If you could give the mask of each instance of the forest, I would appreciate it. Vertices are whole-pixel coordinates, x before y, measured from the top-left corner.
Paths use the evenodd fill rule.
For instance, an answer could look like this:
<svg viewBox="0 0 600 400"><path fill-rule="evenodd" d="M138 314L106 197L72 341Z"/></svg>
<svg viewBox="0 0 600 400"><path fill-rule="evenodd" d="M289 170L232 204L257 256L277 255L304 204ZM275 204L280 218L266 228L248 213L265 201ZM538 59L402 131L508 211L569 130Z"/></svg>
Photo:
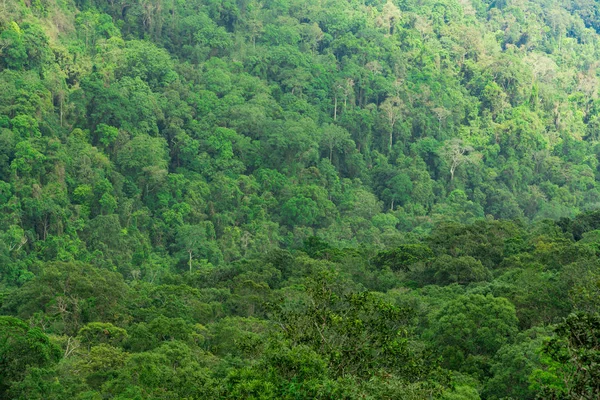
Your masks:
<svg viewBox="0 0 600 400"><path fill-rule="evenodd" d="M423 400L599 399L600 385L600 3L594 0L0 0L0 399L40 400L361 399Z"/></svg>

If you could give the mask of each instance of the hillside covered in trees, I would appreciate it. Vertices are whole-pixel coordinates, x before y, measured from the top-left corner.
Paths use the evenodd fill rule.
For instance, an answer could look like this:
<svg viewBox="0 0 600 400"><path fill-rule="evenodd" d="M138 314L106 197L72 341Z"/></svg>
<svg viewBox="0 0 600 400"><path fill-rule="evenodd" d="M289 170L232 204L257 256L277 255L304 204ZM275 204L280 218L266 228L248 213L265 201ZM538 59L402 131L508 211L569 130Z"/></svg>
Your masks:
<svg viewBox="0 0 600 400"><path fill-rule="evenodd" d="M0 399L163 399L600 399L600 203L600 4L591 0L0 0Z"/></svg>

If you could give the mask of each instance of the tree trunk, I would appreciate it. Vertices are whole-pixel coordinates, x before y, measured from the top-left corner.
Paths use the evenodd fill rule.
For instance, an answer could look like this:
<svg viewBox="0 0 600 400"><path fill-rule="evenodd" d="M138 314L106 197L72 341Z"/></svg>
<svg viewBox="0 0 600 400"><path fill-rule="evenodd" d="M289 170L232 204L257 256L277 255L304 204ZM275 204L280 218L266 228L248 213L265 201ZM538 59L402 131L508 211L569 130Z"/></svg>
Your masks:
<svg viewBox="0 0 600 400"><path fill-rule="evenodd" d="M336 121L337 115L337 94L334 98L334 121Z"/></svg>
<svg viewBox="0 0 600 400"><path fill-rule="evenodd" d="M60 126L63 127L63 99L61 95L60 102Z"/></svg>

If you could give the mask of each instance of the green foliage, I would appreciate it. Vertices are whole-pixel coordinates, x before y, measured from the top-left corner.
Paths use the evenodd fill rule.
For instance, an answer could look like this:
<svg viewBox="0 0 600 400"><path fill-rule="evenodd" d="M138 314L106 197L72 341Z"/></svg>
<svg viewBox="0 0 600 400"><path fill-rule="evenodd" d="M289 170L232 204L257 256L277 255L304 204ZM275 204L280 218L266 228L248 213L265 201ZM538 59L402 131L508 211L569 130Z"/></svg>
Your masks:
<svg viewBox="0 0 600 400"><path fill-rule="evenodd" d="M283 335L294 344L307 344L328 361L330 374L342 377L348 374L365 378L382 369L408 380L427 374L426 370L434 366L421 364L412 352L408 338L410 310L400 308L376 298L374 294L366 292L350 293L340 292L339 283L335 281L335 276L322 275L309 280L306 289L308 298L300 299L300 305L283 304L276 310L275 315L282 327Z"/></svg>
<svg viewBox="0 0 600 400"><path fill-rule="evenodd" d="M528 399L532 399L536 397L536 392L530 383L529 377L534 371L542 365L542 358L539 351L550 333L547 329L540 327L519 334L514 344L508 344L503 346L496 354L492 362L491 369L493 376L486 384L484 391L487 398L494 399L511 398Z"/></svg>
<svg viewBox="0 0 600 400"><path fill-rule="evenodd" d="M127 288L120 274L110 271L93 268L88 265L80 263L54 263L45 265L43 272L11 294L3 304L5 308L14 312L23 318L30 318L42 312L52 325L52 331L59 333L75 334L83 324L100 320L115 320L119 318L118 305L127 294Z"/></svg>
<svg viewBox="0 0 600 400"><path fill-rule="evenodd" d="M79 330L77 337L83 345L92 346L102 344L108 344L112 346L116 346L122 343L126 339L128 335L126 330L115 326L109 323L94 322L88 324Z"/></svg>
<svg viewBox="0 0 600 400"><path fill-rule="evenodd" d="M547 342L544 347L544 352L548 357L543 369L536 370L532 377L540 387L539 397L548 398L564 398L568 399L597 397L600 392L599 382L598 357L600 322L598 314L577 313L571 315L556 327L556 336Z"/></svg>
<svg viewBox="0 0 600 400"><path fill-rule="evenodd" d="M447 255L443 255L435 259L427 269L426 273L435 284L442 285L446 285L456 283L463 285L473 282L478 282L491 280L492 276L489 270L484 267L480 261L468 256L457 257L455 258Z"/></svg>
<svg viewBox="0 0 600 400"><path fill-rule="evenodd" d="M421 244L405 244L407 245L402 245L392 250L380 251L374 259L375 264L380 267L388 267L395 271L408 271L411 266L416 263L428 261L433 258L433 253L428 246Z"/></svg>
<svg viewBox="0 0 600 400"><path fill-rule="evenodd" d="M517 319L514 306L506 299L480 295L472 295L460 296L450 301L432 318L433 339L440 346L446 365L454 369L472 373L480 371L486 373L491 357L505 344L511 342L518 331L517 324Z"/></svg>
<svg viewBox="0 0 600 400"><path fill-rule="evenodd" d="M271 1L32 1L3 0L0 5L0 306L5 330L0 329L0 397L24 399L363 398L444 399L597 397L593 337L600 289L599 115L597 61L600 57L600 14L595 1L418 1L381 0ZM550 326L559 327L543 353L538 352Z"/></svg>
<svg viewBox="0 0 600 400"><path fill-rule="evenodd" d="M57 362L61 355L60 349L55 344L51 343L48 337L38 328L29 328L26 323L16 318L5 316L0 316L0 396L5 397L12 384L20 381L26 375L28 368L43 368L51 365Z"/></svg>

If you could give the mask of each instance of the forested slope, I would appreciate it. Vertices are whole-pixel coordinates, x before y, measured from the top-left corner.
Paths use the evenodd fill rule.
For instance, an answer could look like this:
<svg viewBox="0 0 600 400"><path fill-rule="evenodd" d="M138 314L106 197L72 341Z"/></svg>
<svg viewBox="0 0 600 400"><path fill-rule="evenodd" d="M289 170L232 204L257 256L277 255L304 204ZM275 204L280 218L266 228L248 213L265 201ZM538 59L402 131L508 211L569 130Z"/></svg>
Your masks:
<svg viewBox="0 0 600 400"><path fill-rule="evenodd" d="M600 335L599 303L600 207L600 111L598 69L600 57L600 8L594 0L517 1L241 0L2 0L0 6L0 313L0 398L39 399L374 398L420 399L599 398L600 386L597 361Z"/></svg>

